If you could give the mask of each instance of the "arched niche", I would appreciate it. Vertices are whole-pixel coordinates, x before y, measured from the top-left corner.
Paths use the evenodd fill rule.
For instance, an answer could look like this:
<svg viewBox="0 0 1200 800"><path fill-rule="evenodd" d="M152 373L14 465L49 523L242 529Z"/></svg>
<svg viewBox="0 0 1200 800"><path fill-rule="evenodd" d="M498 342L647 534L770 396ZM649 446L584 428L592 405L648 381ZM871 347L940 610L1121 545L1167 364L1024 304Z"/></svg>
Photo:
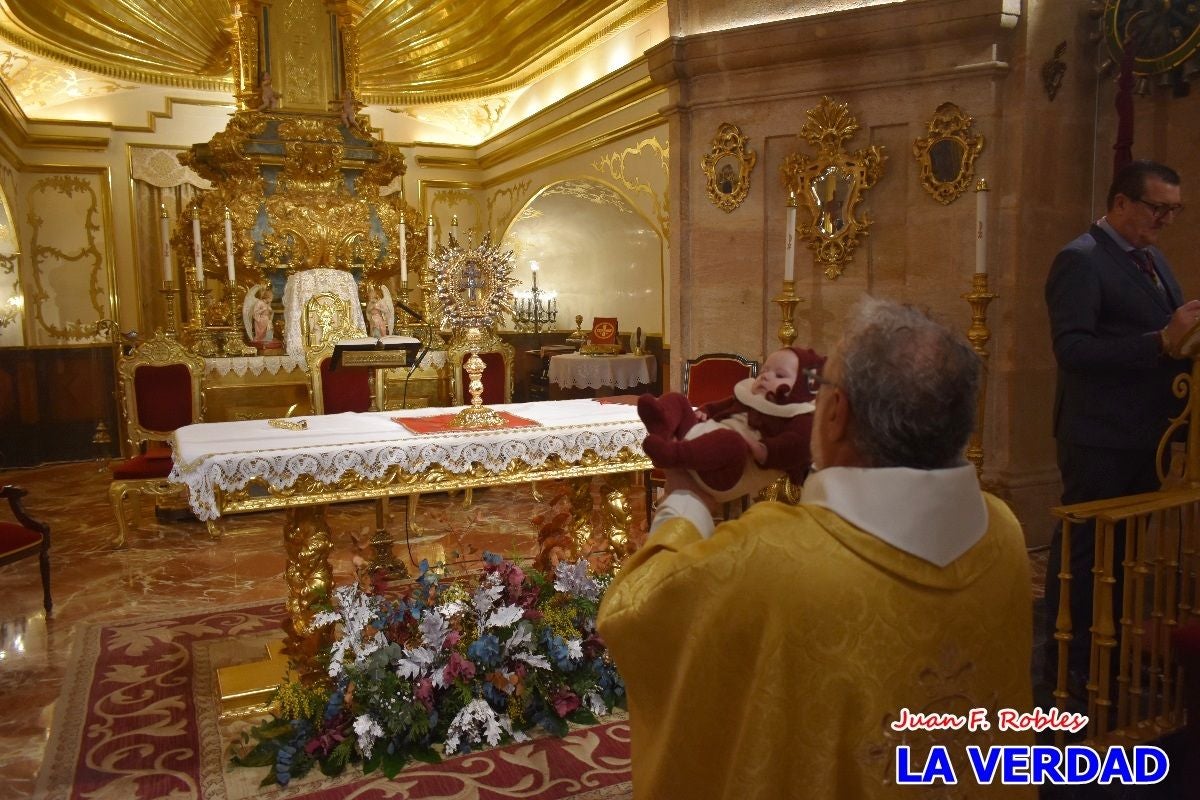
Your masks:
<svg viewBox="0 0 1200 800"><path fill-rule="evenodd" d="M576 315L582 315L586 331L595 316L617 317L622 332L631 332L640 326L645 334L663 334L664 246L662 236L648 218L616 188L595 179L572 179L552 183L539 190L513 219L503 237L503 247L514 250L514 277L518 280L517 292L531 288L531 261L539 264L538 289L557 292L558 317L550 330L574 330Z"/></svg>

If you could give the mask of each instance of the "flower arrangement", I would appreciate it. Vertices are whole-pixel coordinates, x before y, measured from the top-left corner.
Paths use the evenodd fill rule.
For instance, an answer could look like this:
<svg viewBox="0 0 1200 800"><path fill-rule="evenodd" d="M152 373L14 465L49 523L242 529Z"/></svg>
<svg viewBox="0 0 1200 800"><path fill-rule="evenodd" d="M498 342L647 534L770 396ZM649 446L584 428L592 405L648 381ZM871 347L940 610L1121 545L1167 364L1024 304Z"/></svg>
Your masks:
<svg viewBox="0 0 1200 800"><path fill-rule="evenodd" d="M624 686L594 628L603 585L589 574L587 560L558 562L551 577L487 553L474 585L448 581L442 571L422 562L418 578L394 599L385 598L378 583L369 592L357 584L336 588L333 609L316 615L316 626L338 625L338 636L328 651L328 680L316 686L290 682L278 689L276 713L232 748L234 765L270 767L262 785L286 784L316 767L327 775L338 775L351 763L361 763L364 774L379 770L393 778L410 760L437 761L445 755L526 739L535 726L562 737L570 722L593 723L612 708L624 706Z"/></svg>

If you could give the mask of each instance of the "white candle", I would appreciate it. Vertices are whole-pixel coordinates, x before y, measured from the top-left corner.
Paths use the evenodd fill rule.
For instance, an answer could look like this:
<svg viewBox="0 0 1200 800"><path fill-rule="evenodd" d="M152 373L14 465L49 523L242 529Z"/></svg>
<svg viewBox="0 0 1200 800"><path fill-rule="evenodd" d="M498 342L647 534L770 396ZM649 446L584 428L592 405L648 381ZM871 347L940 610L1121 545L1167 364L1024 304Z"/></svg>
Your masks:
<svg viewBox="0 0 1200 800"><path fill-rule="evenodd" d="M400 274L402 283L406 286L408 281L407 268L406 241L406 225L404 217L401 216L399 227Z"/></svg>
<svg viewBox="0 0 1200 800"><path fill-rule="evenodd" d="M976 275L986 275L988 271L988 182L981 177L976 187Z"/></svg>
<svg viewBox="0 0 1200 800"><path fill-rule="evenodd" d="M193 208L192 222L194 266L197 281L202 285L204 280L203 271L202 249L201 238L201 229L198 208Z"/></svg>
<svg viewBox="0 0 1200 800"><path fill-rule="evenodd" d="M790 194L786 214L785 260L784 269L784 281L794 281L795 241L796 215L796 201L794 192Z"/></svg>
<svg viewBox="0 0 1200 800"><path fill-rule="evenodd" d="M532 277L532 284L533 288L537 289L537 275L539 268L537 261L531 261L530 266Z"/></svg>
<svg viewBox="0 0 1200 800"><path fill-rule="evenodd" d="M170 252L169 229L169 220L165 204L161 204L160 227L160 234L162 258L163 280L166 284L172 282L172 274Z"/></svg>
<svg viewBox="0 0 1200 800"><path fill-rule="evenodd" d="M231 213L226 207L224 218L224 227L227 263L227 270L229 282L232 284L235 279L234 259L232 225Z"/></svg>
<svg viewBox="0 0 1200 800"><path fill-rule="evenodd" d="M428 215L428 229L427 233L428 249L428 254L431 259L434 255L435 244L434 237L434 224L433 215Z"/></svg>

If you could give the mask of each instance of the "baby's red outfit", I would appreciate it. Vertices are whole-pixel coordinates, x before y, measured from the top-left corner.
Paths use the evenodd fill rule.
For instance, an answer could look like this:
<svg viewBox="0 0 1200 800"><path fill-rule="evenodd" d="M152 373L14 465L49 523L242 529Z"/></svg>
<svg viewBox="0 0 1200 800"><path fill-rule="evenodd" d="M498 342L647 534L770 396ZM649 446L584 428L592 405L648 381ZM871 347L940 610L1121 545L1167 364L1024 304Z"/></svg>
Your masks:
<svg viewBox="0 0 1200 800"><path fill-rule="evenodd" d="M705 425L686 438L699 421L685 395L670 393L658 398L648 394L639 398L638 410L649 434L642 445L644 450L658 468L689 468L711 491L726 492L737 486L749 466L785 473L797 484L803 481L811 465L810 443L812 426L813 397L803 376L804 369L821 367L825 360L810 349L792 348L798 356L801 372L794 387L781 387L783 397L752 394L754 379L748 378L735 386L734 395L702 407L709 420L722 425ZM746 435L757 435L767 448L767 458L761 466L754 461Z"/></svg>

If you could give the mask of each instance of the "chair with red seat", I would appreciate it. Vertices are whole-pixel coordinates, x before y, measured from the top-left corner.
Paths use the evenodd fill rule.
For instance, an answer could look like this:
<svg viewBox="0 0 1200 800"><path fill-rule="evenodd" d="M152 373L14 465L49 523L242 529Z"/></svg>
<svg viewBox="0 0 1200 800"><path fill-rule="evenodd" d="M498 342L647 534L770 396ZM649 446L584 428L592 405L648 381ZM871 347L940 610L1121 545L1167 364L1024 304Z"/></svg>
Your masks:
<svg viewBox="0 0 1200 800"><path fill-rule="evenodd" d="M111 465L110 500L118 526L118 533L113 545L123 547L128 531L123 502L133 492L136 525L137 495L161 496L178 493L181 488L165 481L172 468L171 450L166 443L177 428L202 421L203 415L203 360L189 352L176 340L159 331L118 362L119 384L129 457Z"/></svg>
<svg viewBox="0 0 1200 800"><path fill-rule="evenodd" d="M309 354L308 363L310 378L310 399L313 412L319 415L370 411L372 403L372 393L369 368L341 366L334 370L332 366L333 347L332 343Z"/></svg>
<svg viewBox="0 0 1200 800"><path fill-rule="evenodd" d="M743 379L756 377L759 367L758 362L733 353L709 353L684 361L681 379L681 390L695 408L731 396L735 385ZM656 467L645 474L647 525L652 521L657 488L665 483L665 475Z"/></svg>
<svg viewBox="0 0 1200 800"><path fill-rule="evenodd" d="M37 556L39 562L43 592L43 605L48 615L53 607L50 586L50 566L49 562L50 532L48 525L34 520L25 512L21 501L28 491L11 485L0 488L0 497L8 500L11 511L19 524L0 522L0 567Z"/></svg>
<svg viewBox="0 0 1200 800"><path fill-rule="evenodd" d="M482 376L483 389L481 398L484 405L510 403L512 398L515 351L513 347L499 338L492 330L485 330L479 346L479 355L485 366ZM469 392L470 379L465 366L470 350L465 341L465 336L456 336L448 346L448 357L452 379L452 394L456 405L470 404L472 398Z"/></svg>

